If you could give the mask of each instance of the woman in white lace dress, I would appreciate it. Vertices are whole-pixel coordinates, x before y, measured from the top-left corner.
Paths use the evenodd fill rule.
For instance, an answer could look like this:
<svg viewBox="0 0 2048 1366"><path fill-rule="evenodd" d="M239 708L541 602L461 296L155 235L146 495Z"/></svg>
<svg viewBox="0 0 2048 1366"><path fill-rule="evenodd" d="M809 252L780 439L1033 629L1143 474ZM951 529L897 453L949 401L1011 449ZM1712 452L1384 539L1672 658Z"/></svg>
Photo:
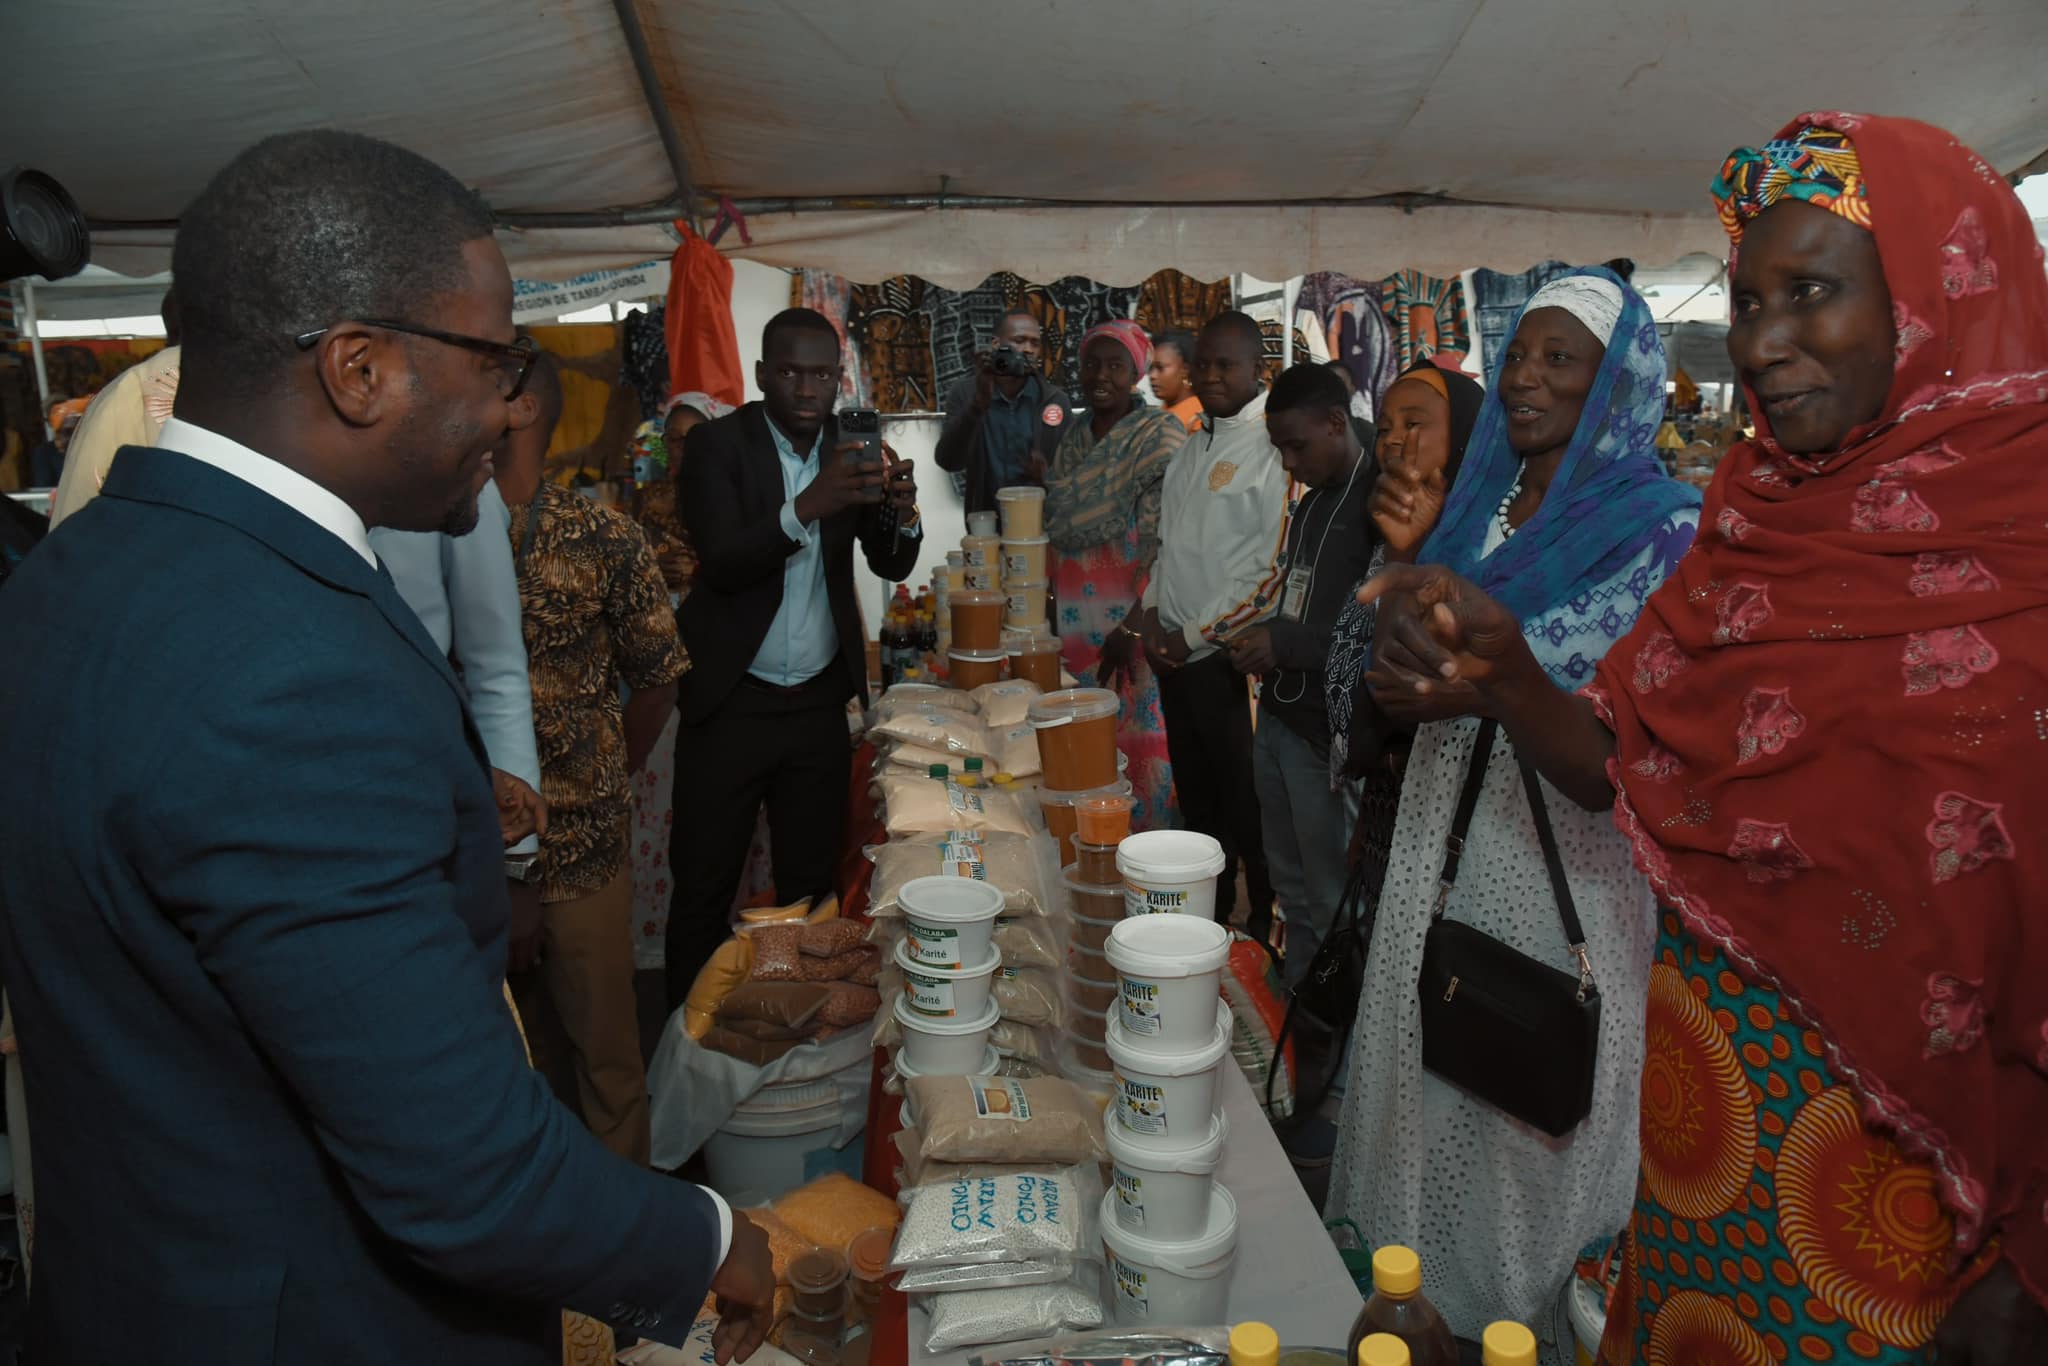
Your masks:
<svg viewBox="0 0 2048 1366"><path fill-rule="evenodd" d="M1552 795L1546 802L1603 1001L1592 1111L1569 1135L1555 1139L1423 1069L1417 986L1445 849L1480 723L1446 695L1431 712L1394 718L1422 722L1409 762L1352 1045L1352 1066L1329 1211L1354 1218L1372 1246L1400 1242L1422 1255L1426 1290L1461 1338L1474 1339L1496 1318L1523 1321L1545 1335L1581 1247L1620 1231L1629 1217L1636 1181L1638 1092L1648 976L1656 933L1653 899L1612 819ZM1442 517L1417 559L1449 566L1516 601L1529 645L1559 685L1580 687L1692 541L1699 495L1665 476L1653 450L1664 402L1665 356L1647 305L1613 275L1597 269L1563 277L1533 297L1517 324ZM1575 971L1511 745L1496 740L1447 915L1561 970Z"/></svg>

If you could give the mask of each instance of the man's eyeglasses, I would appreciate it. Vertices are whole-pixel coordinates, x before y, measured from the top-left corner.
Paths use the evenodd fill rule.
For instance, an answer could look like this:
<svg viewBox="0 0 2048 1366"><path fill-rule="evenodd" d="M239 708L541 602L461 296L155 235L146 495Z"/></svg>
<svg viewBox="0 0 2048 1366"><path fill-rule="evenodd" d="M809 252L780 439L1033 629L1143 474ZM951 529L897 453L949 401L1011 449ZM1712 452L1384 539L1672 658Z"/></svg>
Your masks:
<svg viewBox="0 0 2048 1366"><path fill-rule="evenodd" d="M514 375L509 388L501 387L501 397L508 403L518 398L529 378L540 350L539 345L529 337L522 337L509 344L393 320L377 319L359 319L363 325L425 338L494 357L505 364L498 373ZM301 351L309 350L333 327L324 327L296 335L294 342Z"/></svg>

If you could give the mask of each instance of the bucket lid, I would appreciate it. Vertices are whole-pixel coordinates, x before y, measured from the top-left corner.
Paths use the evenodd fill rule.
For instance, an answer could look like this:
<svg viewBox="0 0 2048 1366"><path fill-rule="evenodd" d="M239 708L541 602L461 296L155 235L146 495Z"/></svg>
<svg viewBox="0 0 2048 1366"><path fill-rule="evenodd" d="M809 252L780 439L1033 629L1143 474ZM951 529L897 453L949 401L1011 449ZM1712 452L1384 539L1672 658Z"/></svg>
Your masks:
<svg viewBox="0 0 2048 1366"><path fill-rule="evenodd" d="M1007 651L999 647L984 649L956 648L947 651L951 660L990 663L1000 663L1007 659Z"/></svg>
<svg viewBox="0 0 2048 1366"><path fill-rule="evenodd" d="M1042 591L1048 588L1050 582L1045 578L1023 579L1005 578L1004 583L1004 592L1012 597L1021 594L1028 594L1034 590Z"/></svg>
<svg viewBox="0 0 2048 1366"><path fill-rule="evenodd" d="M759 1115L812 1109L825 1104L837 1104L840 1095L831 1078L823 1078L766 1085L735 1106L735 1111Z"/></svg>
<svg viewBox="0 0 2048 1366"><path fill-rule="evenodd" d="M846 1247L846 1256L851 1273L857 1278L868 1281L879 1281L886 1273L892 1250L893 1236L892 1230L878 1226L864 1230L850 1239Z"/></svg>
<svg viewBox="0 0 2048 1366"><path fill-rule="evenodd" d="M1220 875L1226 859L1220 842L1208 835L1189 830L1153 830L1130 835L1118 845L1117 866L1128 877L1138 881L1192 882Z"/></svg>
<svg viewBox="0 0 2048 1366"><path fill-rule="evenodd" d="M1212 1187L1207 1221L1202 1233L1185 1240L1161 1240L1144 1236L1119 1225L1115 1211L1116 1191L1106 1191L1099 1211L1102 1236L1112 1252L1125 1261L1195 1279L1213 1279L1227 1271L1236 1248L1238 1228L1237 1202L1220 1182Z"/></svg>
<svg viewBox="0 0 2048 1366"><path fill-rule="evenodd" d="M948 598L949 606L956 607L961 605L1000 606L1006 602L1006 595L993 589L963 589L951 593Z"/></svg>
<svg viewBox="0 0 2048 1366"><path fill-rule="evenodd" d="M1042 534L1037 536L1027 537L1004 537L1001 542L1004 547L1017 546L1036 546L1049 544L1049 537Z"/></svg>
<svg viewBox="0 0 2048 1366"><path fill-rule="evenodd" d="M983 1058L973 1075L992 1075L1002 1066L1002 1054L990 1043L985 1052ZM909 1063L900 1046L892 1059L892 1065L900 1079L915 1079L925 1075Z"/></svg>
<svg viewBox="0 0 2048 1366"><path fill-rule="evenodd" d="M896 900L906 917L924 923L947 926L993 920L1005 910L1008 898L1001 889L989 883L956 876L932 875L910 879L899 888Z"/></svg>
<svg viewBox="0 0 2048 1366"><path fill-rule="evenodd" d="M995 496L998 501L1015 501L1042 500L1046 497L1044 487L1033 485L1023 485L1019 486L1005 486L998 489Z"/></svg>
<svg viewBox="0 0 2048 1366"><path fill-rule="evenodd" d="M1105 716L1115 717L1121 708L1117 694L1106 689L1092 688L1074 688L1048 693L1031 704L1029 715L1032 724L1040 728L1049 728L1080 720L1090 720Z"/></svg>
<svg viewBox="0 0 2048 1366"><path fill-rule="evenodd" d="M1077 807L1088 800L1103 796L1128 796L1133 788L1128 778L1120 778L1116 783L1103 787L1068 792L1040 789L1041 805Z"/></svg>
<svg viewBox="0 0 2048 1366"><path fill-rule="evenodd" d="M999 543L999 536L991 533L987 534L976 533L964 536L961 543L964 551L967 547L978 544L991 545Z"/></svg>
<svg viewBox="0 0 2048 1366"><path fill-rule="evenodd" d="M1126 1128L1120 1115L1113 1111L1106 1117L1105 1130L1109 1152L1118 1165L1144 1171L1204 1175L1213 1173L1220 1164L1229 1129L1227 1116L1219 1109L1212 1121L1208 1138L1198 1146L1182 1150L1159 1151L1143 1143Z"/></svg>
<svg viewBox="0 0 2048 1366"><path fill-rule="evenodd" d="M1116 1012L1110 1012L1105 1033L1105 1048L1118 1067L1153 1076L1178 1077L1191 1075L1215 1066L1229 1053L1232 1039L1232 1018L1229 1006L1219 999L1217 1005L1217 1025L1210 1042L1190 1050L1160 1051L1137 1042L1122 1028Z"/></svg>
<svg viewBox="0 0 2048 1366"><path fill-rule="evenodd" d="M910 1007L906 996L898 995L893 1012L898 1023L907 1029L913 1029L924 1034L943 1037L960 1037L993 1029L1000 1019L1000 1009L993 1000L989 1002L982 1017L970 1020L960 1017L939 1017L922 1015Z"/></svg>
<svg viewBox="0 0 2048 1366"><path fill-rule="evenodd" d="M1104 953L1120 972L1147 978L1181 978L1219 970L1228 958L1232 935L1227 928L1210 920L1180 915L1145 915L1122 920L1110 931Z"/></svg>
<svg viewBox="0 0 2048 1366"><path fill-rule="evenodd" d="M991 976L1002 968L1001 951L991 944L987 960L975 967L955 969L921 962L911 955L908 938L897 942L894 958L897 967L907 973L938 980L956 980ZM998 897L1004 895L998 890ZM961 881L965 879L947 879Z"/></svg>

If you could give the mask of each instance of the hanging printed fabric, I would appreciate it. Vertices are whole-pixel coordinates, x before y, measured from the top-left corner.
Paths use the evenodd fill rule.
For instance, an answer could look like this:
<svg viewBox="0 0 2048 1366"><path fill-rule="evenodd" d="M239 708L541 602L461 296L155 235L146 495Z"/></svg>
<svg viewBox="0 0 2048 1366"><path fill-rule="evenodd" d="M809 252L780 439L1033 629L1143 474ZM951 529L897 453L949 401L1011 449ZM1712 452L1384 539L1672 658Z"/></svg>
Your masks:
<svg viewBox="0 0 2048 1366"><path fill-rule="evenodd" d="M1470 347L1465 296L1462 279L1430 277L1417 270L1402 270L1380 281L1383 310L1389 319L1400 348L1400 361L1403 368L1419 359L1433 358L1459 365Z"/></svg>

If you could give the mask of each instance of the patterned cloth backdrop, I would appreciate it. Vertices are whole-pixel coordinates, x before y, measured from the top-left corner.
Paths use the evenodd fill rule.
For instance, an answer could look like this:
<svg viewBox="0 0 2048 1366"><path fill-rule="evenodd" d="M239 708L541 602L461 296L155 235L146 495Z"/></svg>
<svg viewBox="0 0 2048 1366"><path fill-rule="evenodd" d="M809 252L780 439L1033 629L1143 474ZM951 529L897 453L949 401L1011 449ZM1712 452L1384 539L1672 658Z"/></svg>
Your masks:
<svg viewBox="0 0 2048 1366"><path fill-rule="evenodd" d="M1509 337L1509 329L1523 306L1545 283L1568 272L1572 268L1560 261L1547 261L1520 274L1508 275L1486 269L1474 271L1472 283L1475 341L1478 347L1486 383L1490 384L1498 369L1498 358Z"/></svg>
<svg viewBox="0 0 2048 1366"><path fill-rule="evenodd" d="M1231 307L1232 293L1230 280L1202 282L1171 268L1154 273L1140 287L1134 318L1152 334L1175 329L1198 333L1211 318Z"/></svg>
<svg viewBox="0 0 2048 1366"><path fill-rule="evenodd" d="M1454 362L1461 361L1470 346L1466 301L1462 278L1440 279L1415 270L1402 270L1383 279L1379 284L1383 307L1400 345L1400 369L1423 358L1440 357Z"/></svg>
<svg viewBox="0 0 2048 1366"><path fill-rule="evenodd" d="M1305 277L1297 299L1297 308L1314 314L1323 324L1331 358L1342 360L1358 390L1369 398L1373 413L1380 412L1384 397L1401 369L1397 345L1383 307L1378 285L1360 281L1336 272L1316 272Z"/></svg>

